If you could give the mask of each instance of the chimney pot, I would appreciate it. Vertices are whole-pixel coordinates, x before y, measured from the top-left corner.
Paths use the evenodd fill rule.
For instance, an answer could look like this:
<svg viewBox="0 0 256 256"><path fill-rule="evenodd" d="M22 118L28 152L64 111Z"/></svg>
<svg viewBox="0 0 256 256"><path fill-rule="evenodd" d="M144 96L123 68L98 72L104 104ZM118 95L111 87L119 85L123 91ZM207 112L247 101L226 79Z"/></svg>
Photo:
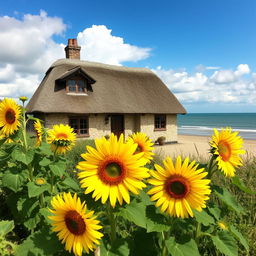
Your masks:
<svg viewBox="0 0 256 256"><path fill-rule="evenodd" d="M77 43L77 39L68 39L68 44L65 48L66 56L66 58L75 59L80 59L80 52L81 48Z"/></svg>

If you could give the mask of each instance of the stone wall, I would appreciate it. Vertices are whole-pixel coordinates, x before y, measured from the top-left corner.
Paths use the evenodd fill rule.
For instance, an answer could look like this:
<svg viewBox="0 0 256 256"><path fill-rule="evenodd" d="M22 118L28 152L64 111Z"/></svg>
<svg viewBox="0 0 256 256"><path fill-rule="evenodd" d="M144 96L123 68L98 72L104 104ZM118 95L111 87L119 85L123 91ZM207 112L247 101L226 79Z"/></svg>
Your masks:
<svg viewBox="0 0 256 256"><path fill-rule="evenodd" d="M55 114L56 113L52 114L45 114L45 122L44 124L46 128L52 128L53 125L58 124L62 124L66 125L69 124L69 120L67 114L59 114L61 113Z"/></svg>
<svg viewBox="0 0 256 256"><path fill-rule="evenodd" d="M176 115L166 115L166 131L156 131L154 128L154 114L145 114L141 115L125 114L124 118L125 138L134 132L140 131L147 134L153 141L156 141L158 137L162 136L166 136L166 142L177 142L177 130ZM98 138L111 133L111 122L110 118L106 122L106 114L89 114L89 138ZM48 114L44 116L46 121L44 125L48 128L52 128L54 124L69 124L68 114Z"/></svg>
<svg viewBox="0 0 256 256"><path fill-rule="evenodd" d="M156 130L154 128L154 114L144 114L143 116L142 114L140 119L141 125L141 132L145 133L154 141L156 141L158 137L162 136L166 137L166 142L176 142L177 140L177 120L176 122L177 117L175 114L171 115L166 115L166 130L162 131Z"/></svg>
<svg viewBox="0 0 256 256"><path fill-rule="evenodd" d="M105 122L106 115L104 114L93 114L89 115L89 134L90 138L98 138L108 134L109 136L111 132L111 124L110 119L109 117L108 122Z"/></svg>

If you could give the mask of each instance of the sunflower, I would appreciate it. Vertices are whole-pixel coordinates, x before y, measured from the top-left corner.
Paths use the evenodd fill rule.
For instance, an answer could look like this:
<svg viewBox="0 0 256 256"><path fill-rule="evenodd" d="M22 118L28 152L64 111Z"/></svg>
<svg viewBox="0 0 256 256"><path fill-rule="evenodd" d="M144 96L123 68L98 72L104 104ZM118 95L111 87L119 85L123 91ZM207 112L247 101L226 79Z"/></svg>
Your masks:
<svg viewBox="0 0 256 256"><path fill-rule="evenodd" d="M96 200L101 198L101 202L104 204L109 197L111 206L115 207L117 199L121 206L124 198L125 203L130 203L130 198L129 191L135 194L139 194L139 190L147 186L141 181L145 178L149 177L148 169L142 166L146 165L146 160L142 156L143 153L133 154L136 151L137 145L132 142L125 143L123 135L120 136L118 140L114 134L111 134L109 140L104 137L95 140L96 149L95 149L87 145L87 153L81 155L85 161L79 162L76 168L80 170L78 174L82 188L85 188L85 195L93 191L92 197Z"/></svg>
<svg viewBox="0 0 256 256"><path fill-rule="evenodd" d="M34 127L36 134L36 145L37 147L41 145L43 134L43 128L41 122L38 120L37 119L34 123Z"/></svg>
<svg viewBox="0 0 256 256"><path fill-rule="evenodd" d="M49 219L53 221L52 223L54 232L58 232L58 237L65 245L65 249L70 252L73 248L73 253L77 256L81 256L84 249L88 254L90 250L93 251L99 243L99 239L104 235L96 230L103 228L99 225L99 222L93 214L93 211L88 212L85 202L81 203L80 199L75 193L73 197L70 193L63 193L56 196L51 200L51 203L53 210L49 209L49 211L55 216L48 216Z"/></svg>
<svg viewBox="0 0 256 256"><path fill-rule="evenodd" d="M228 230L228 227L225 222L221 221L220 221L217 223L220 229L224 230Z"/></svg>
<svg viewBox="0 0 256 256"><path fill-rule="evenodd" d="M5 141L3 142L8 144L9 143L13 143L14 142L12 138L8 137L5 136L1 131L0 129L0 141L3 140Z"/></svg>
<svg viewBox="0 0 256 256"><path fill-rule="evenodd" d="M135 154L138 153L142 152L144 153L143 156L147 161L148 162L149 162L153 159L152 156L153 155L155 154L151 151L153 151L153 147L154 143L152 141L146 134L139 132L132 134L128 139L127 141L131 141L137 144L137 148L136 149Z"/></svg>
<svg viewBox="0 0 256 256"><path fill-rule="evenodd" d="M21 114L21 110L18 104L12 99L5 98L0 104L0 127L1 131L4 135L8 136L14 133L19 128L20 124L19 119Z"/></svg>
<svg viewBox="0 0 256 256"><path fill-rule="evenodd" d="M214 134L210 143L211 148L212 146L211 152L216 158L217 163L220 170L224 172L225 175L229 177L233 177L235 174L235 167L241 166L242 164L242 160L239 155L245 153L245 152L242 148L243 144L243 140L239 135L238 137L238 132L232 132L232 128L228 128L224 129L221 129L220 133L217 129L214 129Z"/></svg>
<svg viewBox="0 0 256 256"><path fill-rule="evenodd" d="M153 201L157 200L156 207L161 206L161 212L168 212L172 216L186 218L194 215L192 209L193 208L199 211L206 207L205 201L209 199L208 195L209 195L211 191L209 186L210 180L208 179L203 179L207 174L203 168L197 170L198 164L195 164L195 161L189 163L189 158L186 158L182 164L181 156L177 157L175 166L169 156L163 162L164 168L156 164L155 165L156 171L152 170L150 172L153 177L147 181L154 186L147 192L151 195L151 200Z"/></svg>
<svg viewBox="0 0 256 256"><path fill-rule="evenodd" d="M71 150L71 149L75 143L76 137L75 133L73 131L73 127L72 129L69 125L65 125L62 124L58 125L54 125L52 129L48 132L48 138L47 140L50 145L51 143L51 147L52 151L57 153L58 154L63 154L67 151Z"/></svg>

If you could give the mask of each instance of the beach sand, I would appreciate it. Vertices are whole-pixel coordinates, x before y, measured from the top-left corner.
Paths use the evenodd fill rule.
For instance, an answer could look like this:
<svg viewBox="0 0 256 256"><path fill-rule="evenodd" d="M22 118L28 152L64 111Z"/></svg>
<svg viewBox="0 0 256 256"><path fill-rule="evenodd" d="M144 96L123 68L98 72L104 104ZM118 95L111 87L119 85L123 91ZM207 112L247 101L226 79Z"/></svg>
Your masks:
<svg viewBox="0 0 256 256"><path fill-rule="evenodd" d="M175 157L179 155L183 157L190 156L188 157L199 159L206 159L206 160L210 157L209 150L210 149L209 142L212 138L209 136L200 136L182 135L178 135L178 143L174 144L169 144L162 146L155 145L155 153L160 154L161 157L169 156L171 157ZM248 159L252 157L252 156L256 157L256 137L255 140L244 140L244 149L246 150L246 154L242 158Z"/></svg>

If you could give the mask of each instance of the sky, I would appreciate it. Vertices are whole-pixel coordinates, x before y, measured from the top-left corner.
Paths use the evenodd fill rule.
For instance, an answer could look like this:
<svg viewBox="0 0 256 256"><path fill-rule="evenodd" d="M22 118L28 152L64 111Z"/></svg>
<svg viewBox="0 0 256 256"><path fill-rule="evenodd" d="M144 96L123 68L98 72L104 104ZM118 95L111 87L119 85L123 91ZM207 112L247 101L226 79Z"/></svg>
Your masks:
<svg viewBox="0 0 256 256"><path fill-rule="evenodd" d="M132 0L126 1L80 0L74 1L60 0L6 0L1 3L0 14L0 98L9 97L17 98L22 95L31 97L43 78L46 71L55 60L65 57L64 48L67 43L68 38L77 38L81 49L81 59L117 65L133 67L147 67L157 74L180 101L189 113L226 112L256 112L256 30L256 0L160 0L156 1Z"/></svg>

